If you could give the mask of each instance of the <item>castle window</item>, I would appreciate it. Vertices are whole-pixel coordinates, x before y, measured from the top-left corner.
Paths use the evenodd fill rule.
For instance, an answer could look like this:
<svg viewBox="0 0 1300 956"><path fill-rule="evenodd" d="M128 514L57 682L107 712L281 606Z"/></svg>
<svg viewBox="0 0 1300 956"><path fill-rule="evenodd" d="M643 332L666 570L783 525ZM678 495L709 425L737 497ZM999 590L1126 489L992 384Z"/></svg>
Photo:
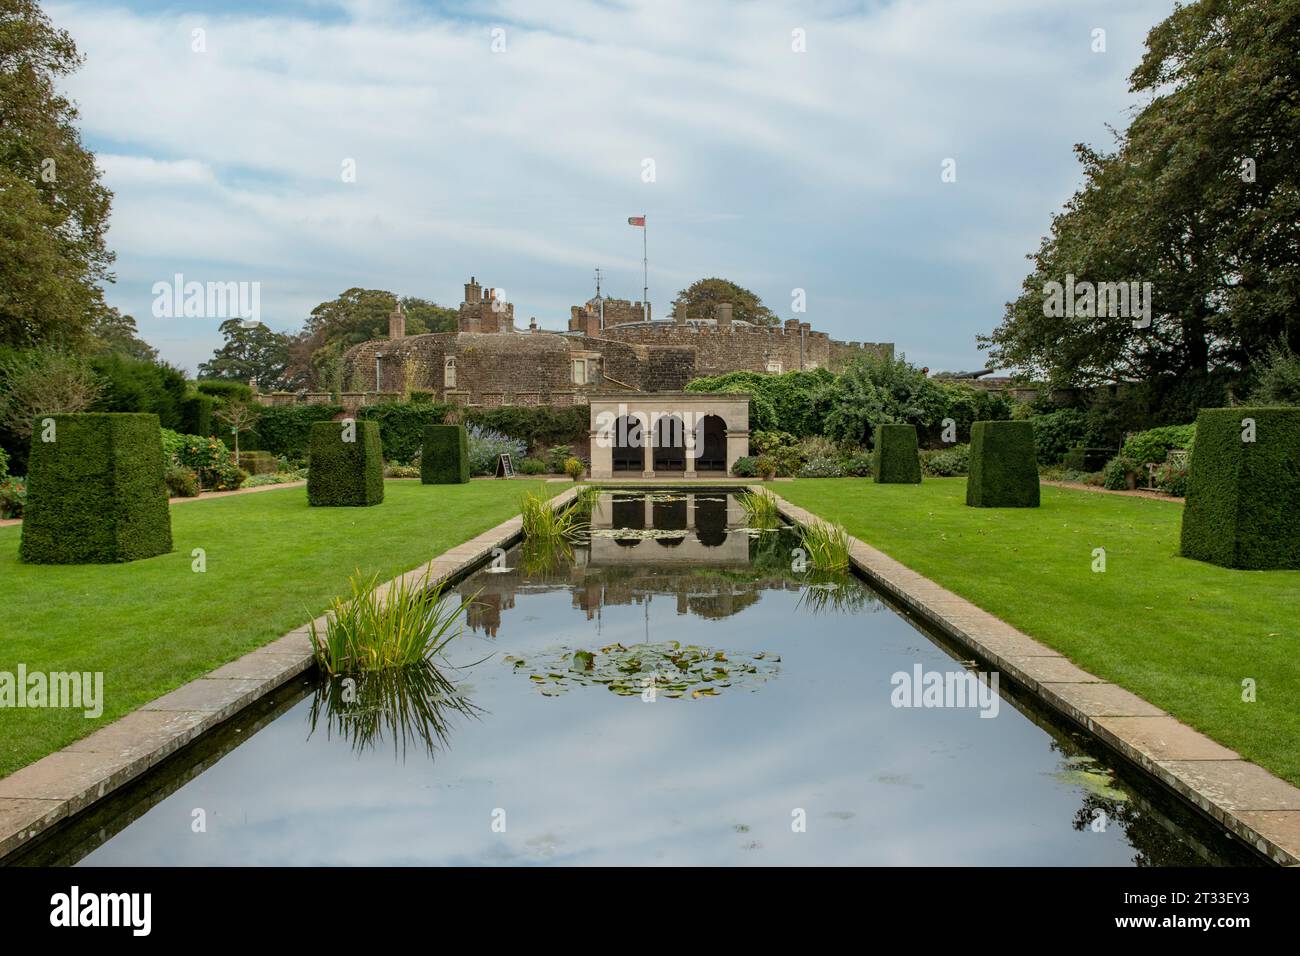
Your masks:
<svg viewBox="0 0 1300 956"><path fill-rule="evenodd" d="M572 363L572 376L574 384L584 385L588 383L586 374L587 366L585 359L575 359Z"/></svg>
<svg viewBox="0 0 1300 956"><path fill-rule="evenodd" d="M571 369L572 382L577 385L591 385L598 384L601 379L601 357L596 354L586 354L580 357L572 358Z"/></svg>
<svg viewBox="0 0 1300 956"><path fill-rule="evenodd" d="M444 361L444 388L455 388L457 383L456 376L456 360L454 356L447 356Z"/></svg>

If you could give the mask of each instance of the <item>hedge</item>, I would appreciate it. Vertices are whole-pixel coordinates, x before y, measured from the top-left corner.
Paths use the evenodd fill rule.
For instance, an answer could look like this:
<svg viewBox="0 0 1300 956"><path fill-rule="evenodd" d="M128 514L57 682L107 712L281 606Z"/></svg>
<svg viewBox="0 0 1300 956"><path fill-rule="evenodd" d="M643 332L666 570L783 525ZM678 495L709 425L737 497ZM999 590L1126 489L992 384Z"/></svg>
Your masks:
<svg viewBox="0 0 1300 956"><path fill-rule="evenodd" d="M307 491L309 504L313 506L370 506L380 504L384 496L383 461L379 426L375 422L357 420L337 422L317 422L311 426L310 460ZM354 429L349 440L348 426Z"/></svg>
<svg viewBox="0 0 1300 956"><path fill-rule="evenodd" d="M426 427L443 423L447 411L453 406L432 402L410 403L392 402L363 407L357 412L357 417L362 420L373 421L380 426L385 461L391 462L410 463L419 455L423 446Z"/></svg>
<svg viewBox="0 0 1300 956"><path fill-rule="evenodd" d="M973 424L966 505L976 507L1038 507L1040 503L1039 477L1035 448L1035 429L1030 421L982 421Z"/></svg>
<svg viewBox="0 0 1300 956"><path fill-rule="evenodd" d="M421 479L424 484L464 483L470 481L470 459L467 433L464 427L457 425L430 425L424 430L421 458Z"/></svg>
<svg viewBox="0 0 1300 956"><path fill-rule="evenodd" d="M910 424L882 424L876 427L872 464L875 483L920 483L922 479L916 428Z"/></svg>
<svg viewBox="0 0 1300 956"><path fill-rule="evenodd" d="M253 450L266 450L275 455L299 459L305 458L309 451L312 427L317 423L331 421L344 410L341 406L333 404L299 404L262 408L251 434L241 438L241 446Z"/></svg>
<svg viewBox="0 0 1300 956"><path fill-rule="evenodd" d="M185 434L205 436L214 435L212 416L214 401L210 395L200 394L187 395L180 403L180 427L176 430Z"/></svg>
<svg viewBox="0 0 1300 956"><path fill-rule="evenodd" d="M92 369L102 382L103 390L92 407L92 411L106 413L151 413L157 416L161 427L176 429L181 426L182 406L187 390L186 378L182 372L166 364L158 364L119 353L110 353L92 357L89 361Z"/></svg>
<svg viewBox="0 0 1300 956"><path fill-rule="evenodd" d="M65 564L128 562L171 552L172 546L168 495L164 479L162 443L158 415L148 413L87 413L54 415L53 441L47 441L39 422L30 450L26 509L20 547L20 559L30 563Z"/></svg>
<svg viewBox="0 0 1300 956"><path fill-rule="evenodd" d="M213 397L223 402L235 401L240 402L251 402L253 398L253 389L244 382L221 380L201 380L196 383L196 387L199 392Z"/></svg>
<svg viewBox="0 0 1300 956"><path fill-rule="evenodd" d="M1181 534L1182 556L1237 569L1300 569L1300 407L1239 407L1201 410L1196 423L1195 453L1191 456ZM1246 441L1245 418L1254 421L1254 441Z"/></svg>
<svg viewBox="0 0 1300 956"><path fill-rule="evenodd" d="M1114 449L1088 447L1080 445L1068 450L1062 460L1062 464L1066 468L1074 471L1091 473L1101 471L1114 454Z"/></svg>

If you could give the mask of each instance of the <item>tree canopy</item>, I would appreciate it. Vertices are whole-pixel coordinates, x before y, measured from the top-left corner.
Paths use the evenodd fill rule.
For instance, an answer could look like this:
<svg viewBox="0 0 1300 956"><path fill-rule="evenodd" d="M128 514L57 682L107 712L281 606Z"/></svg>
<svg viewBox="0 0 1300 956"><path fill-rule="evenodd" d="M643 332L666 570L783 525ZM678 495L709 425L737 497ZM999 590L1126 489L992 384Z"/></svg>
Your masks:
<svg viewBox="0 0 1300 956"><path fill-rule="evenodd" d="M1085 182L1052 221L1050 233L1030 259L1034 266L996 331L980 340L995 363L1041 375L1057 385L1087 385L1107 381L1205 375L1219 369L1247 370L1279 342L1300 350L1300 152L1300 4L1297 0L1203 0L1180 8L1148 33L1145 56L1130 77L1130 90L1149 99L1108 152L1077 145ZM1068 275L1077 283L1151 283L1150 325L1131 315L1050 315L1046 283L1066 283Z"/></svg>
<svg viewBox="0 0 1300 956"><path fill-rule="evenodd" d="M680 291L673 303L674 308L679 304L685 304L692 318L697 316L716 318L716 305L730 302L733 306L732 316L734 320L741 320L757 325L774 325L778 323L778 317L762 303L757 294L728 280L720 278L702 278Z"/></svg>

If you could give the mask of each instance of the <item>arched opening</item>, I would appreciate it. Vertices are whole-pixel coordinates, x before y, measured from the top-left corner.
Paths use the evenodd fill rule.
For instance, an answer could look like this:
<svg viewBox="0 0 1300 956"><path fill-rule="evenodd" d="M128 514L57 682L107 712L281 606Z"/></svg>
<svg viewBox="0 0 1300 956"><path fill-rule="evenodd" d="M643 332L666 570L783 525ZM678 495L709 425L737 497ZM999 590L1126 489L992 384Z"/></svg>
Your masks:
<svg viewBox="0 0 1300 956"><path fill-rule="evenodd" d="M727 452L726 423L720 416L710 414L705 416L698 427L696 441L699 454L696 464L696 471L717 471L725 473L727 466L726 456Z"/></svg>
<svg viewBox="0 0 1300 956"><path fill-rule="evenodd" d="M614 494L611 501L611 527L618 530L643 530L645 526L645 510L643 498L638 495L620 495ZM638 537L619 537L615 539L617 546L632 547L640 544L642 539Z"/></svg>
<svg viewBox="0 0 1300 956"><path fill-rule="evenodd" d="M706 547L718 547L725 543L728 537L727 520L727 501L723 496L695 496L695 527L698 540Z"/></svg>
<svg viewBox="0 0 1300 956"><path fill-rule="evenodd" d="M613 436L612 465L613 471L631 471L639 473L645 471L643 429L639 419L630 415L621 416L615 423Z"/></svg>
<svg viewBox="0 0 1300 956"><path fill-rule="evenodd" d="M657 544L666 547L675 547L686 540L689 514L685 496L670 496L652 501L652 522L655 530L661 532L680 532L680 534L661 534L656 536Z"/></svg>
<svg viewBox="0 0 1300 956"><path fill-rule="evenodd" d="M662 471L685 470L686 440L685 427L681 418L675 415L662 415L654 424L653 468L657 472Z"/></svg>

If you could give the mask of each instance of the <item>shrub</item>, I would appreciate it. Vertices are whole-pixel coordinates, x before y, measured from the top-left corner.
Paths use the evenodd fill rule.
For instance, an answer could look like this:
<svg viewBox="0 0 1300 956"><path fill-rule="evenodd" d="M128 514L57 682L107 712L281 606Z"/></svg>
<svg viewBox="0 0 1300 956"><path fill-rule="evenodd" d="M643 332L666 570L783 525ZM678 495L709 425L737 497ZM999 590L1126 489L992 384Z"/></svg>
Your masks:
<svg viewBox="0 0 1300 956"><path fill-rule="evenodd" d="M1285 344L1271 346L1259 367L1255 386L1250 395L1250 403L1255 406L1300 405L1300 356L1295 355Z"/></svg>
<svg viewBox="0 0 1300 956"><path fill-rule="evenodd" d="M103 385L103 391L92 407L95 411L128 413L133 412L151 413L158 416L161 427L176 429L182 424L182 405L186 396L187 384L183 373L170 365L158 364L119 353L109 353L92 357L89 363Z"/></svg>
<svg viewBox="0 0 1300 956"><path fill-rule="evenodd" d="M1123 456L1115 456L1106 463L1102 471L1102 487L1111 490L1124 490L1128 488L1128 475L1137 471L1137 465Z"/></svg>
<svg viewBox="0 0 1300 956"><path fill-rule="evenodd" d="M732 466L731 473L734 477L749 478L758 477L757 462L756 458L748 456L743 456L736 459Z"/></svg>
<svg viewBox="0 0 1300 956"><path fill-rule="evenodd" d="M1121 456L1138 467L1133 470L1144 471L1143 466L1148 463L1161 463L1165 461L1170 450L1176 448L1190 449L1194 446L1196 431L1195 423L1187 425L1159 427L1140 432L1130 437L1121 447Z"/></svg>
<svg viewBox="0 0 1300 956"><path fill-rule="evenodd" d="M751 436L750 447L759 453L759 458L770 458L775 464L774 476L791 477L797 473L802 463L798 441L792 433L781 431L757 431Z"/></svg>
<svg viewBox="0 0 1300 956"><path fill-rule="evenodd" d="M757 476L764 480L770 480L776 476L778 472L778 462L774 455L767 454L757 456L755 460L755 467Z"/></svg>
<svg viewBox="0 0 1300 956"><path fill-rule="evenodd" d="M843 461L843 469L847 477L870 477L872 473L872 459L870 454L863 452L846 457Z"/></svg>
<svg viewBox="0 0 1300 956"><path fill-rule="evenodd" d="M1197 419L1196 453L1191 457L1181 535L1182 555L1227 567L1249 569L1300 569L1300 407L1241 407L1228 409L1203 409ZM1244 418L1254 420L1254 441L1245 441Z"/></svg>
<svg viewBox="0 0 1300 956"><path fill-rule="evenodd" d="M1078 409L1066 408L1045 414L1035 415L1032 420L1037 461L1049 465L1059 464L1070 449L1083 442L1087 433L1087 415Z"/></svg>
<svg viewBox="0 0 1300 956"><path fill-rule="evenodd" d="M802 478L831 478L844 477L846 473L841 459L834 457L816 457L808 460L798 471L798 476Z"/></svg>
<svg viewBox="0 0 1300 956"><path fill-rule="evenodd" d="M62 564L123 562L165 554L173 549L158 418L152 414L93 413L54 415L54 440L47 442L36 436L30 452L27 499L20 549L21 560L34 563Z"/></svg>
<svg viewBox="0 0 1300 956"><path fill-rule="evenodd" d="M464 483L470 481L470 454L468 438L465 427L458 425L427 425L423 434L423 448L420 455L420 476L424 484Z"/></svg>
<svg viewBox="0 0 1300 956"><path fill-rule="evenodd" d="M170 497L197 497L200 493L200 487L197 475L192 469L181 465L173 465L165 471L165 480Z"/></svg>
<svg viewBox="0 0 1300 956"><path fill-rule="evenodd" d="M279 472L251 477L245 483L245 487L255 487L285 484L300 481L306 479L309 473L307 467L294 470Z"/></svg>
<svg viewBox="0 0 1300 956"><path fill-rule="evenodd" d="M183 435L164 428L161 433L164 456L164 466L181 465L194 471L202 487L211 490L231 490L239 488L248 474L234 464L230 452L223 442L216 438L191 435Z"/></svg>
<svg viewBox="0 0 1300 956"><path fill-rule="evenodd" d="M428 404L436 401L436 393L431 391L419 390L411 389L409 399L412 404Z"/></svg>
<svg viewBox="0 0 1300 956"><path fill-rule="evenodd" d="M185 397L180 404L180 420L179 431L186 434L208 436L214 434L212 416L214 402L211 396L203 394L192 394Z"/></svg>
<svg viewBox="0 0 1300 956"><path fill-rule="evenodd" d="M547 473L547 465L543 460L536 458L526 457L517 464L516 469L520 474L527 475L538 475Z"/></svg>
<svg viewBox="0 0 1300 956"><path fill-rule="evenodd" d="M508 406L499 408L473 410L466 415L465 423L477 425L517 440L527 447L515 457L522 458L528 449L579 441L587 436L589 428L589 411L587 405L556 408L548 406Z"/></svg>
<svg viewBox="0 0 1300 956"><path fill-rule="evenodd" d="M1035 451L1035 432L1032 423L1025 421L977 422L972 428L969 474L967 485L967 505L975 507L1037 507L1040 503L1039 477Z"/></svg>
<svg viewBox="0 0 1300 956"><path fill-rule="evenodd" d="M571 478L575 482L580 479L585 469L583 462L580 459L571 457L566 460L564 464L564 473Z"/></svg>
<svg viewBox="0 0 1300 956"><path fill-rule="evenodd" d="M544 457L547 473L558 474L563 473L564 464L572 455L572 447L568 445L556 445L546 450Z"/></svg>
<svg viewBox="0 0 1300 956"><path fill-rule="evenodd" d="M8 477L0 481L0 518L6 519L19 518L23 517L25 507L27 486L25 479L14 477Z"/></svg>
<svg viewBox="0 0 1300 956"><path fill-rule="evenodd" d="M970 445L960 444L948 448L933 450L922 450L920 454L922 473L927 476L940 477L967 476L969 468Z"/></svg>
<svg viewBox="0 0 1300 956"><path fill-rule="evenodd" d="M876 429L873 456L873 471L876 483L920 483L922 477L917 447L917 435L915 426L908 424L881 424Z"/></svg>
<svg viewBox="0 0 1300 956"><path fill-rule="evenodd" d="M315 506L372 506L382 503L384 495L382 448L378 425L369 421L339 422L318 422L312 426L307 492L309 504ZM347 442L349 424L355 428Z"/></svg>
<svg viewBox="0 0 1300 956"><path fill-rule="evenodd" d="M1187 463L1180 466L1165 462L1155 473L1154 480L1156 487L1168 494L1178 497L1184 497L1186 493L1187 481L1189 470Z"/></svg>
<svg viewBox="0 0 1300 956"><path fill-rule="evenodd" d="M495 474L498 458L502 454L510 454L513 459L523 459L527 450L523 441L506 435L481 425L471 424L466 429L469 446L470 474L482 476L491 476Z"/></svg>
<svg viewBox="0 0 1300 956"><path fill-rule="evenodd" d="M8 468L8 455L3 448L0 448L0 480L6 479L9 475Z"/></svg>
<svg viewBox="0 0 1300 956"><path fill-rule="evenodd" d="M389 464L385 466L384 473L386 478L422 478L421 466L417 465Z"/></svg>
<svg viewBox="0 0 1300 956"><path fill-rule="evenodd" d="M273 473L278 469L278 460L269 452L263 451L240 452L238 457L239 467L250 475L259 475Z"/></svg>

